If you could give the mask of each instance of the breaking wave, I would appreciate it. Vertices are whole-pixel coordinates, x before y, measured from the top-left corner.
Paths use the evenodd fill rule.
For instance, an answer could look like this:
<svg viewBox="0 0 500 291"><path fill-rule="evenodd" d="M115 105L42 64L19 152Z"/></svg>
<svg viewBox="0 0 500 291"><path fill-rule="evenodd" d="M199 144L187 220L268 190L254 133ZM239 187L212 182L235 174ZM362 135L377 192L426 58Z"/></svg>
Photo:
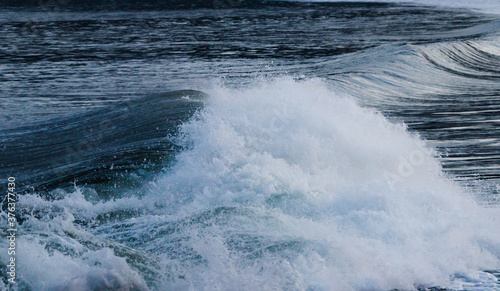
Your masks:
<svg viewBox="0 0 500 291"><path fill-rule="evenodd" d="M499 209L480 209L471 195L443 173L434 149L404 125L390 122L375 110L361 107L350 97L330 89L320 80L298 81L286 77L270 80L261 80L245 88L233 89L217 86L208 90L204 108L189 121L182 124L175 142L185 149L176 156L175 163L139 189L133 189L124 197L107 201L91 199L96 191L85 186L72 191L53 190L60 196L52 202L33 194L21 196L21 209L25 209L25 219L19 243L23 251L19 256L25 285L37 290L64 290L68 288L122 288L126 290L167 289L213 289L274 290L367 290L412 289L437 286L453 288L496 287L496 277L484 271L500 268L500 232L493 220Z"/></svg>

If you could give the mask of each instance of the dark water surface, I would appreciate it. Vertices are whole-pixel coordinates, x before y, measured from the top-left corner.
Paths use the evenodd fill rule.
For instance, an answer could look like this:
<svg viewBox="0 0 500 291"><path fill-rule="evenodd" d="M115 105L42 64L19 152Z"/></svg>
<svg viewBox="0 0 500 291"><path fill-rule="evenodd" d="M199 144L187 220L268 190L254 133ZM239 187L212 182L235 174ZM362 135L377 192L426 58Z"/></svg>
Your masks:
<svg viewBox="0 0 500 291"><path fill-rule="evenodd" d="M100 290L106 286L112 290L157 290L226 289L240 284L242 289L333 290L377 290L422 288L440 286L464 290L499 290L494 277L485 271L498 268L498 237L489 237L496 229L482 218L462 217L461 207L475 200L492 212L498 208L500 172L500 16L464 10L378 3L338 3L240 2L215 3L170 1L163 3L67 3L48 10L24 1L20 7L10 2L0 12L0 176L16 176L21 197L18 218L23 224L20 245L30 249L18 259L21 290ZM473 196L472 200L450 202L458 190ZM472 258L467 263L451 257L465 249ZM396 185L387 174L392 162L396 167ZM31 264L57 266L51 274ZM360 256L348 256L350 244L356 246ZM472 231L478 226L487 234ZM451 247L439 249L443 241Z"/></svg>

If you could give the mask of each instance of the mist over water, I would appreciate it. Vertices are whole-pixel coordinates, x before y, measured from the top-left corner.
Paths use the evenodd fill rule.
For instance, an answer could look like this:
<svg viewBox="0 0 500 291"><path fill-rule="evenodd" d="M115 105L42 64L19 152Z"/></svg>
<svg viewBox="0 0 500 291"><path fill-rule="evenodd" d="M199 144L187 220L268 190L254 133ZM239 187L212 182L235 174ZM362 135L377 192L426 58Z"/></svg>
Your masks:
<svg viewBox="0 0 500 291"><path fill-rule="evenodd" d="M22 8L11 5L0 12L0 110L2 114L0 176L15 176L18 182L18 290L409 290L499 290L500 259L499 194L500 163L498 117L500 110L500 19L494 14L495 2L439 3L439 7L421 6L435 3L358 3L245 2L228 6L168 2L137 7L70 3L48 14L27 2ZM1 212L2 249L8 249L6 209ZM7 266L8 252L0 252L0 263ZM3 274L2 289L10 286Z"/></svg>

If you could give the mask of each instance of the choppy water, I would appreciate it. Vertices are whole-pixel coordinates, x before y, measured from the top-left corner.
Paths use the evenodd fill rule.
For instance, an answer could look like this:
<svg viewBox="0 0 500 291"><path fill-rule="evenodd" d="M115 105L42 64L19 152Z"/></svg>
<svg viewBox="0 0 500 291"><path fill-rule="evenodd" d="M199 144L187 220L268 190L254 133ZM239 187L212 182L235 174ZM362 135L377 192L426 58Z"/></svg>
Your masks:
<svg viewBox="0 0 500 291"><path fill-rule="evenodd" d="M500 18L496 1L439 3L439 8L423 1L411 4L385 3L319 3L258 1L130 3L72 2L46 5L6 2L0 13L0 176L15 176L18 184L18 289L23 290L373 290L444 288L452 290L499 290L500 260L499 194L500 168ZM6 213L2 211L2 250L8 247ZM2 266L10 259L5 251L0 252ZM10 286L3 271L3 288Z"/></svg>

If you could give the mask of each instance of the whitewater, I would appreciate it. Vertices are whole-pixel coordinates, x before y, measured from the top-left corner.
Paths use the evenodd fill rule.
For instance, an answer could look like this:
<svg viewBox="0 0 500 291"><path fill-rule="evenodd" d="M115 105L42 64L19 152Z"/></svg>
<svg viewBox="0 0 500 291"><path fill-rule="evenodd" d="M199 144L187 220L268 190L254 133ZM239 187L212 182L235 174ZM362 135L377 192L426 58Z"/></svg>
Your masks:
<svg viewBox="0 0 500 291"><path fill-rule="evenodd" d="M0 132L1 177L15 176L19 182L17 255L18 283L12 287L3 273L0 288L19 290L442 290L500 290L499 124L500 58L498 3L491 1L436 3L425 1L385 3L261 3L254 7L195 8L175 10L120 11L106 10L55 11L48 19L35 10L30 29L15 20L25 12L13 8L0 12L1 41L10 45L0 52L1 106L3 125ZM5 208L0 214L0 260L4 267L9 260Z"/></svg>

